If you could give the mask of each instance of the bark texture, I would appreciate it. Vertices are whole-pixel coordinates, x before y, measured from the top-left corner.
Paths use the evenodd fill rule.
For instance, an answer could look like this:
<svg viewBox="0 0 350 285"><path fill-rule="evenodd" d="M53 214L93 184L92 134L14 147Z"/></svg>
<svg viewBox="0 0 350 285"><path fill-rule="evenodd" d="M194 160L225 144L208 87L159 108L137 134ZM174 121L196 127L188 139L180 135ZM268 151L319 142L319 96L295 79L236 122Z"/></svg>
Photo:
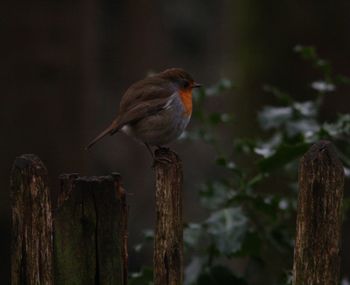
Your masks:
<svg viewBox="0 0 350 285"><path fill-rule="evenodd" d="M342 205L344 182L344 170L341 162L338 158L334 148L330 142L326 141L321 141L311 147L301 160L299 170L299 190L297 220L297 228L294 257L293 280L293 285L339 285L340 252L342 215Z"/></svg>
<svg viewBox="0 0 350 285"><path fill-rule="evenodd" d="M181 161L175 153L167 149L162 148L157 150L155 154L156 192L156 223L154 247L154 285L181 285L183 282L183 233L182 210L182 182L183 178Z"/></svg>
<svg viewBox="0 0 350 285"><path fill-rule="evenodd" d="M96 177L80 177L76 174L61 175L61 189L58 199L58 207L55 214L54 235L55 284L74 284L95 285L100 284L127 285L127 209L124 190L121 185L120 178L118 174Z"/></svg>
<svg viewBox="0 0 350 285"><path fill-rule="evenodd" d="M39 158L31 154L27 154L16 158L13 166L11 180L12 218L12 239L11 262L11 284L15 285L20 284L25 284L29 285L34 284L53 284L52 255L52 220L50 194L48 184L47 170Z"/></svg>

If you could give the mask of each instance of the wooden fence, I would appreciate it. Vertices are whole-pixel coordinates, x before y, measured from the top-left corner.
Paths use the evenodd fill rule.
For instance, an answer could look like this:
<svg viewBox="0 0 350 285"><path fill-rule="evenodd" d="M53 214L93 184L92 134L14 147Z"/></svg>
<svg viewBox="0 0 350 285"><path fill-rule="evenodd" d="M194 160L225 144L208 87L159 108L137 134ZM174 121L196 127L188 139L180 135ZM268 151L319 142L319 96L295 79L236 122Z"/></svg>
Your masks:
<svg viewBox="0 0 350 285"><path fill-rule="evenodd" d="M80 284L84 285L127 284L127 219L128 209L124 190L118 173L107 176L86 177L75 174L67 174L59 176L61 185L56 205L52 208L46 168L39 158L33 155L23 155L15 159L13 167L11 181L12 209L12 237L11 284ZM293 285L334 285L339 283L340 249L342 214L341 210L344 182L344 170L330 142L322 141L313 146L302 158L299 170L299 194L295 251L294 256ZM154 244L154 285L181 285L183 278L182 180L182 165L177 155L169 150L161 149L156 152L155 174L156 178L156 224Z"/></svg>

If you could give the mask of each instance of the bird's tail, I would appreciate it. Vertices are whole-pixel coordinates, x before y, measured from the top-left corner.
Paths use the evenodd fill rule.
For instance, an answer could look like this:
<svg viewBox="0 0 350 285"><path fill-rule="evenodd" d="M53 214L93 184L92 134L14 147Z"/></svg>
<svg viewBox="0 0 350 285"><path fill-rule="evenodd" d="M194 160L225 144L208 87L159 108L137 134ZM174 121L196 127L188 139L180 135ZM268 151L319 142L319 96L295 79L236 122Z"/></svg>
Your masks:
<svg viewBox="0 0 350 285"><path fill-rule="evenodd" d="M87 150L89 149L97 142L107 135L111 135L118 131L121 127L117 119L111 123L111 125L102 132L87 145L85 149Z"/></svg>

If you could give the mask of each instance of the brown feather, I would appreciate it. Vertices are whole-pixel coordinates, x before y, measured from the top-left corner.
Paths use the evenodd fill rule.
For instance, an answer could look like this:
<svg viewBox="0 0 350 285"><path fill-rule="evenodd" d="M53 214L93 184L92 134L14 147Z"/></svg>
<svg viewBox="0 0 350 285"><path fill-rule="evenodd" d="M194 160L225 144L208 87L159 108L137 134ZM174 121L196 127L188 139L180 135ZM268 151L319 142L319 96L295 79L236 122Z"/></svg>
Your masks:
<svg viewBox="0 0 350 285"><path fill-rule="evenodd" d="M132 109L141 103L156 99L164 99L168 98L172 95L175 90L175 88L170 81L164 79L157 76L152 76L137 82L130 86L123 96L120 103L120 114Z"/></svg>
<svg viewBox="0 0 350 285"><path fill-rule="evenodd" d="M102 132L87 145L85 149L87 150L89 149L96 143L104 137L109 134L111 135L118 131L122 126L120 125L118 121L119 121L118 118L117 119L113 121L111 125Z"/></svg>

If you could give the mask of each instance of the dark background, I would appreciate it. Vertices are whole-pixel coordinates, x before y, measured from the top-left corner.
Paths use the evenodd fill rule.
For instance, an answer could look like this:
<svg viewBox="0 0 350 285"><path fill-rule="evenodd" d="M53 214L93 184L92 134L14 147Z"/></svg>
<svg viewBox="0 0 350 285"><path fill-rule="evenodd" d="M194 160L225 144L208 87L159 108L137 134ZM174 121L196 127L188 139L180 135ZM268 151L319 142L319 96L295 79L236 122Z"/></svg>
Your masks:
<svg viewBox="0 0 350 285"><path fill-rule="evenodd" d="M269 1L247 0L139 1L86 0L82 1L3 1L0 5L0 99L1 160L0 167L0 262L1 284L6 284L9 270L10 236L10 214L9 181L12 162L16 156L25 153L35 153L43 160L49 171L51 189L57 191L59 173L78 172L85 175L98 175L117 171L122 174L125 188L132 194L128 198L131 208L129 221L131 246L141 239L141 230L153 226L154 181L150 158L145 148L126 136L118 134L101 142L89 152L83 151L87 142L106 126L115 116L121 96L128 86L151 71L160 71L169 67L183 67L198 81L208 86L225 77L233 80L237 87L227 95L226 101L211 99L210 108L233 112L238 123L230 132L229 136L254 135L257 131L256 114L261 106L272 99L260 90L264 83L276 84L301 99L307 96L306 80L313 77L311 70L291 51L296 44L315 45L322 56L332 61L335 69L340 73L350 75L349 55L350 45L350 0L326 1L309 1L281 0ZM198 205L195 186L199 181L216 174L210 163L214 157L211 148L202 143L176 142L172 146L180 155L184 163L185 187L185 220L190 221L203 214ZM339 92L324 104L328 107L322 112L325 118L332 117L338 112L349 112L349 97ZM136 259L131 256L131 269L150 261L147 256ZM350 272L349 261L344 253L343 271Z"/></svg>

